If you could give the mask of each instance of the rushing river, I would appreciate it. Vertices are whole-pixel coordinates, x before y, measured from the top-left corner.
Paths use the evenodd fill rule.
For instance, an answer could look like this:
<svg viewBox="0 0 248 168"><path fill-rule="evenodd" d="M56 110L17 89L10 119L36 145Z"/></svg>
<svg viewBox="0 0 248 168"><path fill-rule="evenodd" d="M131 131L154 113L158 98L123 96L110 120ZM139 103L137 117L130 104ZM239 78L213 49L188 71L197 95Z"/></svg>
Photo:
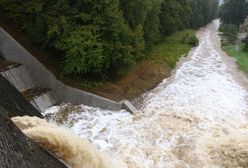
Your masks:
<svg viewBox="0 0 248 168"><path fill-rule="evenodd" d="M158 87L146 94L142 107L139 113L132 115L125 111L114 112L83 106L62 105L48 109L44 114L52 121L69 128L76 133L88 139L93 143L97 145L99 149L109 154L114 157L122 158L127 164L129 168L239 168L248 168L248 156L247 89L248 83L244 80L245 76L236 69L234 61L223 53L220 47L220 43L218 32L219 21L217 20L197 32L200 41L199 46L192 50L186 60L182 61L173 75L169 79L165 79Z"/></svg>

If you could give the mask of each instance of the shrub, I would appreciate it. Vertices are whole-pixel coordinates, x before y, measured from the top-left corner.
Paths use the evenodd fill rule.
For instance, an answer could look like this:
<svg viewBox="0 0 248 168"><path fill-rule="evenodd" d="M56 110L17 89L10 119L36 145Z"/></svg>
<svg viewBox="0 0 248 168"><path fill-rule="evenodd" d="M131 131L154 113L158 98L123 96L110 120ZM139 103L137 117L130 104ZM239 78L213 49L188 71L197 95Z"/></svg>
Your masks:
<svg viewBox="0 0 248 168"><path fill-rule="evenodd" d="M101 71L103 63L103 59L102 55L103 49L102 44L98 41L98 37L93 30L91 30L88 28L80 28L70 33L68 37L62 40L56 47L60 50L64 51L65 55L64 66L64 72L67 74L75 73L78 74L85 74L89 72L93 72L96 73Z"/></svg>
<svg viewBox="0 0 248 168"><path fill-rule="evenodd" d="M194 34L187 33L183 38L182 41L182 43L187 44L194 46L197 46L199 42L199 40L197 38Z"/></svg>
<svg viewBox="0 0 248 168"><path fill-rule="evenodd" d="M245 44L244 50L247 51L248 51L248 35L243 41Z"/></svg>
<svg viewBox="0 0 248 168"><path fill-rule="evenodd" d="M236 25L232 24L225 24L220 27L220 31L222 32L222 37L223 35L225 39L230 43L235 43L235 42L237 39L238 27Z"/></svg>
<svg viewBox="0 0 248 168"><path fill-rule="evenodd" d="M244 24L245 32L248 34L248 16L247 19L246 19ZM247 36L244 40L245 46L245 50L248 51L248 35Z"/></svg>

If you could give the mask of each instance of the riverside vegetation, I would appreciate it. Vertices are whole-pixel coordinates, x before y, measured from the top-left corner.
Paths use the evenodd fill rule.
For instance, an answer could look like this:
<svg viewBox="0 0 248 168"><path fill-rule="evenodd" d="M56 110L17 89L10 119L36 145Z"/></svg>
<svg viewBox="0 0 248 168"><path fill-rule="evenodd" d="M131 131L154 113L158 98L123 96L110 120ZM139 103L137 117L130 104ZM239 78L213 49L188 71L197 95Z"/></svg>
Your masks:
<svg viewBox="0 0 248 168"><path fill-rule="evenodd" d="M226 0L221 7L219 15L220 15L222 21L222 25L220 30L222 33L222 47L227 54L235 58L238 64L242 70L248 74L248 20L248 2L244 0ZM239 33L247 34L245 35L247 36L240 39L237 38Z"/></svg>
<svg viewBox="0 0 248 168"><path fill-rule="evenodd" d="M117 85L112 80L124 75L131 74L138 66L146 67L151 64L155 66L165 67L166 74L175 66L176 62L180 56L187 53L198 42L192 30L176 33L186 29L196 29L206 24L217 16L219 0L119 0L99 1L77 0L71 1L61 0L57 1L39 0L0 0L1 10L4 15L12 19L14 23L26 33L32 44L50 55L48 61L40 61L46 65L50 61L56 64L51 66L59 67L62 73L56 75L66 83L79 88L104 87L97 93L106 97L118 99L102 93L105 88L112 90L104 81L111 81L111 85ZM130 91L130 94L141 92L153 86L148 86L137 91ZM166 76L162 75L159 80L147 85L153 85L161 81ZM177 38L177 42L173 44L172 38ZM125 90L126 86L122 86L121 90ZM129 98L129 96L123 95L121 97ZM156 65L154 65L154 58L155 58ZM148 65L143 64L148 61Z"/></svg>

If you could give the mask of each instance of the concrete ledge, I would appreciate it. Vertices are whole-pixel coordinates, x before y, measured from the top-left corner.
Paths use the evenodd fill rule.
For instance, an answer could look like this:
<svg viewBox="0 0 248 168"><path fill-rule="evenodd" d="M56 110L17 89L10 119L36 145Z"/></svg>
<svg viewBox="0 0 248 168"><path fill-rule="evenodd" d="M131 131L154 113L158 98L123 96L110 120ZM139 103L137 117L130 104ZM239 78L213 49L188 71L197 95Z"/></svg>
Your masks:
<svg viewBox="0 0 248 168"><path fill-rule="evenodd" d="M123 109L133 113L137 110L132 106L130 102L126 101L116 102L91 93L86 92L66 85L61 82L62 81L57 80L55 76L49 71L34 57L23 47L4 30L5 29L0 28L0 51L7 59L23 64L26 68L32 80L34 85L39 87L52 89L56 97L57 103L65 103L69 102L76 105L82 104L94 107L98 107L103 109L117 111Z"/></svg>
<svg viewBox="0 0 248 168"><path fill-rule="evenodd" d="M134 104L131 104L128 100L124 100L120 102L122 105L122 109L124 109L132 113L133 114L137 113L139 111L132 105Z"/></svg>

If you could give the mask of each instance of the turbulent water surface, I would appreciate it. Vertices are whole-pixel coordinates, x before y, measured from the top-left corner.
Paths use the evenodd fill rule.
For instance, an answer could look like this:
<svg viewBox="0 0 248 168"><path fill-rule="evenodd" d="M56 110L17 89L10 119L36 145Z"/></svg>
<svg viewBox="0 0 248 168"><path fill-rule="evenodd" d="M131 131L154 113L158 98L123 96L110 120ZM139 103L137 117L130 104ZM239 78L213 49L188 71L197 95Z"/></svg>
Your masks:
<svg viewBox="0 0 248 168"><path fill-rule="evenodd" d="M205 28L199 30L197 34L200 40L199 46L191 51L187 59L180 65L175 73L171 78L165 80L158 87L147 94L144 101L143 106L139 113L132 115L125 111L114 112L83 106L62 105L48 109L44 114L52 121L69 128L76 133L88 139L99 147L99 149L109 154L114 157L121 157L127 164L128 168L198 168L202 167L209 168L229 168L248 167L248 138L247 109L247 91L245 77L235 67L234 61L224 55L220 48L219 38L217 33L219 21L216 20Z"/></svg>

